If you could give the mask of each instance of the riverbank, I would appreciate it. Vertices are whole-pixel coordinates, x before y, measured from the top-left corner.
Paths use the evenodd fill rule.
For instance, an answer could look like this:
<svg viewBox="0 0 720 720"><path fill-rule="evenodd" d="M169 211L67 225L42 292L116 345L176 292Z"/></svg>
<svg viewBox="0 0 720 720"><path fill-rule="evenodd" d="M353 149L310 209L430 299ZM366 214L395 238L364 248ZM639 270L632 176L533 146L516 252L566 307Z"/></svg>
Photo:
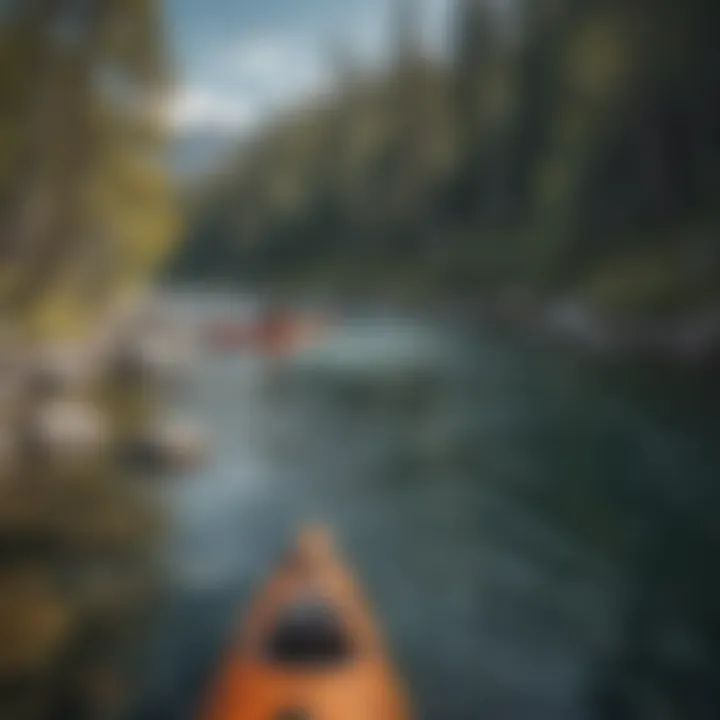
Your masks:
<svg viewBox="0 0 720 720"><path fill-rule="evenodd" d="M0 566L0 717L113 717L127 702L132 685L127 658L138 646L164 582L160 555L167 522L161 499L149 490L149 483L196 470L204 451L198 432L176 418L170 402L187 378L181 332L169 316L146 305L108 319L89 335L61 342L30 342L8 332L0 346L0 546L4 552Z"/></svg>
<svg viewBox="0 0 720 720"><path fill-rule="evenodd" d="M587 305L573 299L560 299L532 304L520 304L501 299L479 304L476 319L480 322L521 334L533 340L549 342L615 359L690 368L714 367L720 359L720 308L713 308L701 312L663 316L647 316L627 314L611 317L595 311Z"/></svg>

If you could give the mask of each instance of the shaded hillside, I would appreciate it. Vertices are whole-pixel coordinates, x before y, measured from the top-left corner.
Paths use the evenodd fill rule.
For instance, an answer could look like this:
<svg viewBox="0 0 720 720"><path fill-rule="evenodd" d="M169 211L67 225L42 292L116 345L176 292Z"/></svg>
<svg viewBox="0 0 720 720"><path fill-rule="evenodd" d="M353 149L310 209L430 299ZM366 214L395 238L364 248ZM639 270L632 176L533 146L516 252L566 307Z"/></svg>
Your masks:
<svg viewBox="0 0 720 720"><path fill-rule="evenodd" d="M519 30L512 32L482 1L462 0L457 4L457 29L450 60L429 59L410 42L384 77L347 77L332 97L270 127L242 152L235 166L203 191L179 273L185 277L221 277L239 281L311 283L343 290L389 288L399 292L446 293L464 290L526 298L571 297L605 314L632 311L644 316L715 307L720 269L718 198L720 191L720 54L714 36L720 12L711 0L670 1L566 0L526 3Z"/></svg>

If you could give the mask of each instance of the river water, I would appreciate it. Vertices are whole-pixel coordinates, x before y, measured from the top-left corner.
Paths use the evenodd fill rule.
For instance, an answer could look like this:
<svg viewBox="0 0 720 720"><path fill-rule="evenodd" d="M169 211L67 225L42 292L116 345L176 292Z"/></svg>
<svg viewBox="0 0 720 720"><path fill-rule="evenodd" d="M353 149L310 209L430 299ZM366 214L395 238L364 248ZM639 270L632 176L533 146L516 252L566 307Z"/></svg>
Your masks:
<svg viewBox="0 0 720 720"><path fill-rule="evenodd" d="M717 387L694 375L616 368L567 353L533 347L453 323L370 313L349 318L339 331L287 363L272 365L247 355L201 355L195 385L183 402L204 426L212 444L212 460L199 477L187 479L167 492L173 529L167 545L168 599L143 663L138 720L193 718L205 684L253 588L264 577L299 524L319 520L330 525L366 588L422 720L468 720L478 718L580 720L612 701L618 667L629 685L643 687L643 702L663 702L668 677L715 670L713 649L705 631L712 619L699 614L710 580L696 558L712 548L720 455L716 449L720 417ZM243 304L225 301L190 303L192 322ZM704 685L692 700L703 712L709 703ZM676 674L657 674L658 658ZM687 588L680 600L672 588Z"/></svg>

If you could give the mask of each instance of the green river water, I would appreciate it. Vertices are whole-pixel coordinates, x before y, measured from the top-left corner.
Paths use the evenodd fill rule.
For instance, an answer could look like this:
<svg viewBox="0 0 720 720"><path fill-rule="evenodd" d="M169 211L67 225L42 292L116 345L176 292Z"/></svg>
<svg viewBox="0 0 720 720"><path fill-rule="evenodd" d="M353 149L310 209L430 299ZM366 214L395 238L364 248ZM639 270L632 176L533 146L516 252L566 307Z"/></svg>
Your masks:
<svg viewBox="0 0 720 720"><path fill-rule="evenodd" d="M183 401L204 425L212 446L212 460L201 475L167 491L173 526L167 549L169 598L144 662L138 720L195 717L198 701L252 589L264 578L299 523L319 520L331 525L367 590L413 696L419 718L431 720L663 717L713 717L718 672L716 603L717 513L720 490L720 383L691 373L620 367L560 351L534 347L454 323L369 313L352 316L337 333L290 361L274 367L249 356L201 354L195 386ZM199 301L185 301L193 322L242 305L239 300Z"/></svg>

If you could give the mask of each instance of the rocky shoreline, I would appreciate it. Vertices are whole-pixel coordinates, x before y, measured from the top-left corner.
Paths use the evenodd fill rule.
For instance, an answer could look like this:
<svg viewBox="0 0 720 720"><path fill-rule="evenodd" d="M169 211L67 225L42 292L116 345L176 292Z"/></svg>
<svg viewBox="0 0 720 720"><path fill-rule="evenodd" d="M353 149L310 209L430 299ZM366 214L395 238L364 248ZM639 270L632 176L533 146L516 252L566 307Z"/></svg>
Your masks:
<svg viewBox="0 0 720 720"><path fill-rule="evenodd" d="M127 699L127 658L163 581L158 552L164 520L161 504L145 482L193 470L205 455L200 433L189 423L167 415L168 400L188 378L183 334L166 315L144 308L108 320L94 336L72 343L32 345L5 340L0 347L0 710L0 717L36 718L55 717L91 718L113 717Z"/></svg>

